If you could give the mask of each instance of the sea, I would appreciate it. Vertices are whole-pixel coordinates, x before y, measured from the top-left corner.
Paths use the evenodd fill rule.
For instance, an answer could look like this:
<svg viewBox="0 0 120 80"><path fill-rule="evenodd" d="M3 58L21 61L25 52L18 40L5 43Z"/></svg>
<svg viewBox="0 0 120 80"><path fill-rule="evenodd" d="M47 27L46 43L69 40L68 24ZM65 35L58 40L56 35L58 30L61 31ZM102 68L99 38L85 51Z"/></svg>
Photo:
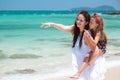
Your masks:
<svg viewBox="0 0 120 80"><path fill-rule="evenodd" d="M41 26L42 23L49 22L53 22L62 24L67 25L73 25L78 11L67 10L61 11L48 11L50 10L44 11L45 10L39 11L33 11L35 10L28 11L24 11L14 10L12 11L0 11L0 80L44 80L51 77L63 75L72 73L72 62L71 58L72 50L71 52L72 40L73 36L69 33L63 32L52 27L48 28L45 28ZM113 15L103 14L108 11L100 11L96 12L104 19L104 30L108 38L107 51L105 55L106 58L112 56L116 55L120 56L120 15ZM88 12L92 15L95 11L90 11Z"/></svg>

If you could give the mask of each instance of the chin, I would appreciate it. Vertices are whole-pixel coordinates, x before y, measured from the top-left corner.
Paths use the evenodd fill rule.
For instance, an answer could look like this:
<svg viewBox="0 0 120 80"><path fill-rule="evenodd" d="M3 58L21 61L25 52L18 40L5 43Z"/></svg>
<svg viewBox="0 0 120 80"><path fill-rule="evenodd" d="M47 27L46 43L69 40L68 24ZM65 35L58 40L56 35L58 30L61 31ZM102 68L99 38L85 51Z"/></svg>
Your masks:
<svg viewBox="0 0 120 80"><path fill-rule="evenodd" d="M78 29L80 26L77 25Z"/></svg>

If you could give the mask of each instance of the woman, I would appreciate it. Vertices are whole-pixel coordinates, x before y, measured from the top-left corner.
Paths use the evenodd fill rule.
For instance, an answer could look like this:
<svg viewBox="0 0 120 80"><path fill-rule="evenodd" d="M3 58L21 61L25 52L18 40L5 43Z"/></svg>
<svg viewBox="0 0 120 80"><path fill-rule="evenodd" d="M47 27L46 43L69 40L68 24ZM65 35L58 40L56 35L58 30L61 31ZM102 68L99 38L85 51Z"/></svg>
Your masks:
<svg viewBox="0 0 120 80"><path fill-rule="evenodd" d="M91 51L91 50L92 49L88 48L92 46L87 46L84 41L85 41L83 37L84 37L84 32L85 28L87 31L89 28L90 16L87 11L80 11L79 13L78 11L77 17L73 26L65 26L61 24L51 23L43 23L43 26L49 27L52 26L60 30L71 33L73 35L73 39L72 52L73 52L72 54L72 58L73 68L75 72L77 72L79 68L82 64L84 59L84 57L87 53ZM84 70L81 74L79 79L77 80L92 80L89 78L93 78L89 76L91 75L90 72L92 73L91 70L92 68L93 69L91 65L91 69L87 69L89 68L84 69Z"/></svg>

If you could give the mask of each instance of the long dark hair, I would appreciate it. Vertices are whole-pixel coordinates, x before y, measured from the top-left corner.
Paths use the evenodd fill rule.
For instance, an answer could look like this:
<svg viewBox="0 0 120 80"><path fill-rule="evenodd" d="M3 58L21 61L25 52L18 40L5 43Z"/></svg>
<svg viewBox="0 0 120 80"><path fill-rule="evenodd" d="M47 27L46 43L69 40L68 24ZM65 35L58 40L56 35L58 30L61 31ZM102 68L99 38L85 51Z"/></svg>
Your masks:
<svg viewBox="0 0 120 80"><path fill-rule="evenodd" d="M82 40L84 32L85 31L81 32L80 33L80 29L77 27L76 20L75 20L73 34L73 43L72 47L74 47L76 42L79 35L81 35L81 37L79 42L79 46L80 48L82 44ZM77 13L77 17L80 15L78 14L82 14L84 17L86 22L88 22L84 29L88 30L89 28L90 16L88 12L84 10L81 11Z"/></svg>

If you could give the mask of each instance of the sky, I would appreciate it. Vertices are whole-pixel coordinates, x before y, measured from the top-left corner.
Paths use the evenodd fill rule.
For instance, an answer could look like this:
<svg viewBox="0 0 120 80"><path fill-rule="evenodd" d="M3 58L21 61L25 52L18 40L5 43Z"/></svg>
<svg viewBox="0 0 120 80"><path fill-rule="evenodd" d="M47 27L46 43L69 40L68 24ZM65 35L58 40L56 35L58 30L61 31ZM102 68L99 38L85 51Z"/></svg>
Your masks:
<svg viewBox="0 0 120 80"><path fill-rule="evenodd" d="M115 9L120 10L120 5L119 7L120 3L120 0L0 0L0 10L68 10L72 8L81 7L93 7L93 8L98 6L105 5L109 5L114 7Z"/></svg>

